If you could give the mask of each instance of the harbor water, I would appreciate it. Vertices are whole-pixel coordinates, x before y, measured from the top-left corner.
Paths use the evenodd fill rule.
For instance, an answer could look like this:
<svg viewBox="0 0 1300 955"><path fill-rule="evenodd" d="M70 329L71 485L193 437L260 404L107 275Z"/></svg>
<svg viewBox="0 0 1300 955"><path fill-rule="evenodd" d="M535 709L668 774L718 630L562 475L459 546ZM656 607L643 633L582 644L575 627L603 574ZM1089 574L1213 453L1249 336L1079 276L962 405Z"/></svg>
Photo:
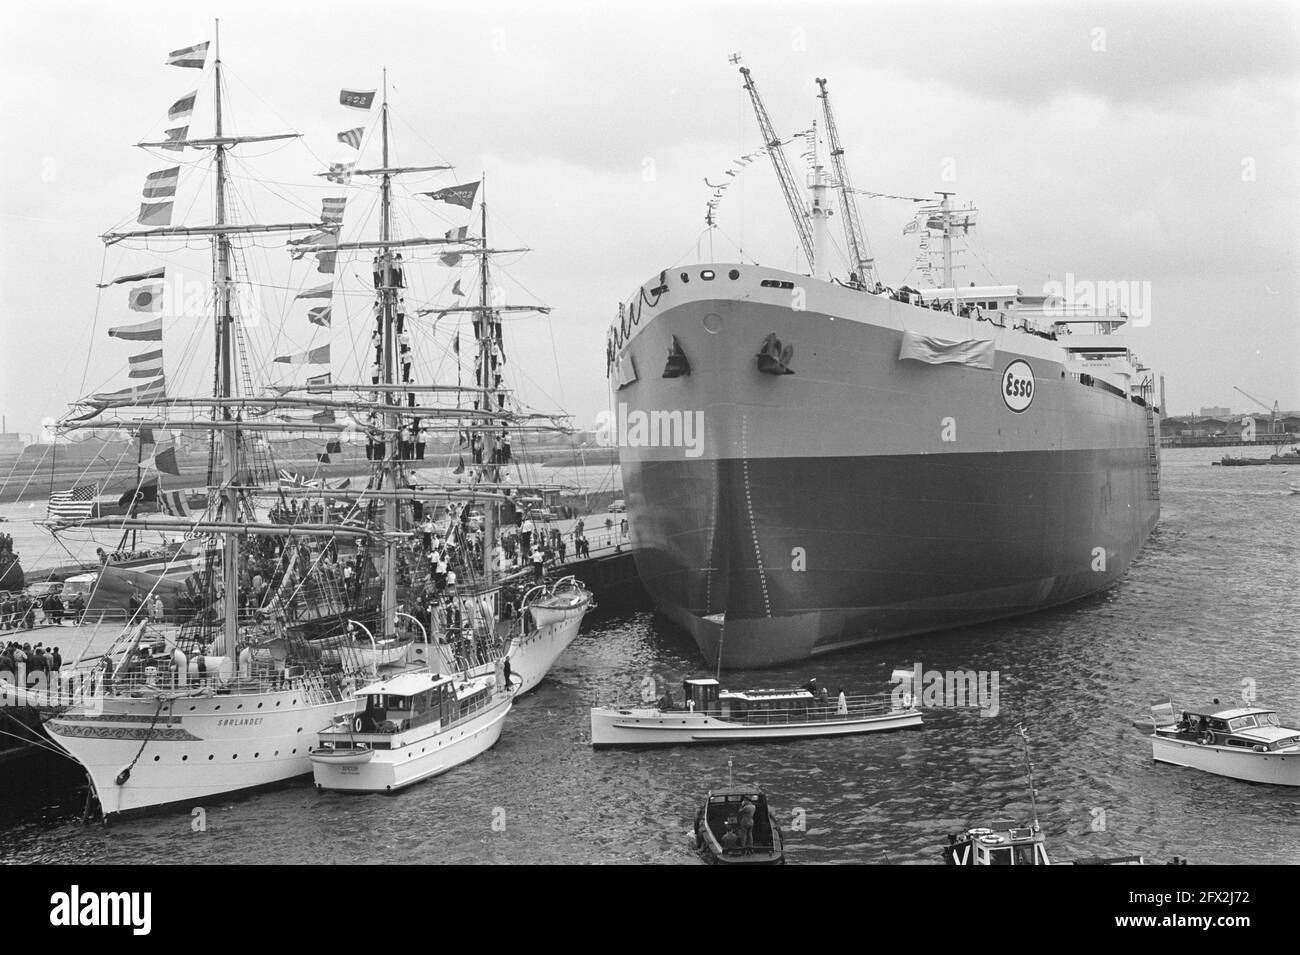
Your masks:
<svg viewBox="0 0 1300 955"><path fill-rule="evenodd" d="M10 816L0 833L0 860L15 863L602 863L697 863L686 835L707 788L733 778L763 786L785 829L791 863L938 863L946 834L964 825L1029 821L1032 813L1017 725L1027 731L1037 788L1037 814L1054 859L1142 853L1149 862L1184 857L1194 863L1300 863L1300 805L1294 790L1258 786L1152 762L1150 744L1130 723L1164 692L1181 705L1254 696L1294 726L1300 719L1300 501L1300 468L1211 468L1221 449L1165 451L1160 525L1124 581L1107 593L1033 616L882 644L778 669L722 674L730 688L801 684L813 676L833 693L885 691L894 668L998 673L997 715L970 708L929 708L920 729L839 739L636 751L590 749L588 709L595 704L637 700L646 675L679 691L682 677L712 673L690 640L653 612L596 612L538 690L515 705L498 746L470 764L393 796L318 794L309 781L114 823L81 827L81 798L65 795L39 812Z"/></svg>

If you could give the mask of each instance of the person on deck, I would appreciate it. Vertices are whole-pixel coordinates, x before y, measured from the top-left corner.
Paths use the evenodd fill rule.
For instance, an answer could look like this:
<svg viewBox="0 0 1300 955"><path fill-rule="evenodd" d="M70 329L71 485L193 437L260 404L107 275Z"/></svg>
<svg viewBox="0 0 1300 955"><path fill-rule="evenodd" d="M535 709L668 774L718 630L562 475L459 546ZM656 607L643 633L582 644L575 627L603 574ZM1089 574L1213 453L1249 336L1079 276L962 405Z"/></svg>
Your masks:
<svg viewBox="0 0 1300 955"><path fill-rule="evenodd" d="M742 797L738 818L741 840L740 850L746 855L754 854L753 832L754 826L754 820L757 810L756 805L746 797Z"/></svg>

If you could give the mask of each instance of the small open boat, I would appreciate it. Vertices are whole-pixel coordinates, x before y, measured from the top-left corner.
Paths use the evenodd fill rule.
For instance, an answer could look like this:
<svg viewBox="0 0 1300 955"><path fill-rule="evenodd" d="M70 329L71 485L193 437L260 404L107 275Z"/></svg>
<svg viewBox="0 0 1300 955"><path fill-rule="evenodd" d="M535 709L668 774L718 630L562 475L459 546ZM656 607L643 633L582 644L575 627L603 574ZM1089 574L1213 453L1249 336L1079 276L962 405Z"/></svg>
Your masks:
<svg viewBox="0 0 1300 955"><path fill-rule="evenodd" d="M697 812L695 823L696 850L712 865L784 865L785 861L783 838L779 825L774 819L765 793L756 787L731 785L709 792L703 805Z"/></svg>
<svg viewBox="0 0 1300 955"><path fill-rule="evenodd" d="M758 689L734 692L722 690L716 678L696 678L684 680L684 702L674 702L668 693L656 703L629 707L592 707L592 747L663 745L837 736L898 729L921 725L921 711L888 695L818 698L808 688Z"/></svg>

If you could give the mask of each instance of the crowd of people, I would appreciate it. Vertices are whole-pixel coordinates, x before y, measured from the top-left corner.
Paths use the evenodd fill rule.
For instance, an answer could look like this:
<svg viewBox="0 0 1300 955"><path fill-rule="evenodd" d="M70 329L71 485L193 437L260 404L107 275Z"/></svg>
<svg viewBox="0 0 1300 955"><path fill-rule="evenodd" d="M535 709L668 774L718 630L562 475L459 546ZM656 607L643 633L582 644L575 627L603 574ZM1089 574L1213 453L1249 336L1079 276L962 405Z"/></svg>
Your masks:
<svg viewBox="0 0 1300 955"><path fill-rule="evenodd" d="M46 647L41 641L34 644L9 641L0 652L0 673L14 675L21 671L29 675L39 672L45 674L47 686L56 681L63 661L58 647Z"/></svg>
<svg viewBox="0 0 1300 955"><path fill-rule="evenodd" d="M0 596L0 630L33 629L38 622L44 625L62 625L65 619L78 624L85 611L85 603L81 595L75 595L66 605L59 595L51 593L42 597L25 594L12 593Z"/></svg>

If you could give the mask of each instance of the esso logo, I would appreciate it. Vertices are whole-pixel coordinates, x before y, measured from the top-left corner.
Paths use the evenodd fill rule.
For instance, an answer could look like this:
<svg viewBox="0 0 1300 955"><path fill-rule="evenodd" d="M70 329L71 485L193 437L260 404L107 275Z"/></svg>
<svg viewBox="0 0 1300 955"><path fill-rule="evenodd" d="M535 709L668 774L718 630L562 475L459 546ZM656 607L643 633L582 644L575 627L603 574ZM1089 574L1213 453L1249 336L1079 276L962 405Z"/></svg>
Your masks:
<svg viewBox="0 0 1300 955"><path fill-rule="evenodd" d="M1034 374L1028 363L1022 360L1016 360L1007 366L1001 377L1001 391L1004 402L1011 411L1019 413L1024 412L1032 403L1035 386Z"/></svg>

